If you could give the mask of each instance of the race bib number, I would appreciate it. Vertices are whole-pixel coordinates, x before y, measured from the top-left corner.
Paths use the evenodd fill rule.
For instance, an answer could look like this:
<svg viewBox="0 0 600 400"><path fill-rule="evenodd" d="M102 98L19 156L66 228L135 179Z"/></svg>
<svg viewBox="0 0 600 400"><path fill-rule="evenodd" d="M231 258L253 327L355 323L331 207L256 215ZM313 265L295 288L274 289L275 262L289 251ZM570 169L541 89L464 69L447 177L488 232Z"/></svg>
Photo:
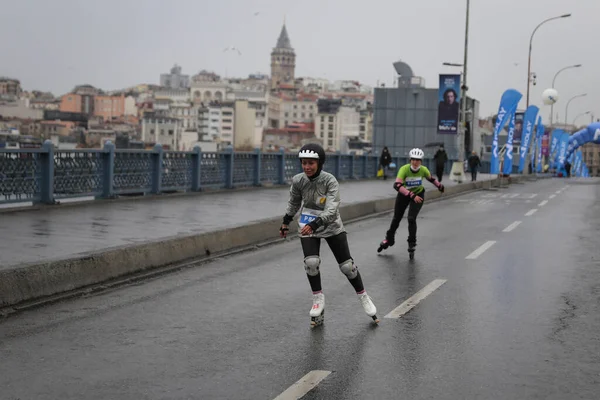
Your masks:
<svg viewBox="0 0 600 400"><path fill-rule="evenodd" d="M299 226L300 230L301 229L306 225L312 222L317 218L318 218L320 214L323 211L310 209L304 208L306 209L303 209L298 222Z"/></svg>
<svg viewBox="0 0 600 400"><path fill-rule="evenodd" d="M417 187L422 185L422 178L418 177L420 178L407 178L405 184L406 187L411 188Z"/></svg>

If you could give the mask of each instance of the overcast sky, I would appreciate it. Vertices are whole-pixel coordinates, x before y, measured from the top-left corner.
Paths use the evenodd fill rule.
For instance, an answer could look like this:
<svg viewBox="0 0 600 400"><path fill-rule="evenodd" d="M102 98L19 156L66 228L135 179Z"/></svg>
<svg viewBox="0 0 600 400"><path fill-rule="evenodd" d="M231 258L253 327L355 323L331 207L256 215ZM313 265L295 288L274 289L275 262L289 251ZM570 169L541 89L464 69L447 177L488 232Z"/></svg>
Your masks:
<svg viewBox="0 0 600 400"><path fill-rule="evenodd" d="M205 68L224 76L244 76L256 72L269 73L270 52L275 45L285 16L292 45L297 53L296 76L322 77L330 80L353 79L371 85L381 82L391 85L394 75L393 62L401 60L412 66L415 75L425 77L427 87L438 87L438 73L460 72L460 68L442 66L443 61L463 63L466 0L217 0L0 0L2 15L0 26L0 74L20 79L24 89L50 91L57 95L64 94L78 84L88 83L106 90L119 89L141 83L159 83L159 75L178 63L186 74L193 75ZM555 110L564 119L566 100L577 94L587 92L589 96L573 100L569 108L568 123L581 112L591 111L600 119L600 57L598 20L600 0L472 0L471 5L468 74L469 94L481 101L481 115L496 113L500 97L505 89L514 88L524 93L520 108L524 108L529 37L537 24L547 18L571 12L572 17L549 22L538 30L533 40L532 71L537 72L537 83L530 95L532 103L541 106L541 92L551 85L555 73L564 66L581 63L583 67L562 72L555 83L561 99ZM240 48L242 55L222 50L229 46ZM543 118L548 119L549 107L543 106ZM589 115L578 119L578 123L589 122Z"/></svg>

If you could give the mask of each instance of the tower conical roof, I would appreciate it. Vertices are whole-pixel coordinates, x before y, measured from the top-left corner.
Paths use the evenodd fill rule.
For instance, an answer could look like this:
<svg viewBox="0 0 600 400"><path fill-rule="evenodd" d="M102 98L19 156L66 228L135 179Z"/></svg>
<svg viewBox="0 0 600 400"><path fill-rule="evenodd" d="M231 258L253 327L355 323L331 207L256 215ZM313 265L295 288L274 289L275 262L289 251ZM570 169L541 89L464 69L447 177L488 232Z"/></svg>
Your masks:
<svg viewBox="0 0 600 400"><path fill-rule="evenodd" d="M286 49L293 50L287 31L285 23L284 24L277 42L276 48L279 49Z"/></svg>

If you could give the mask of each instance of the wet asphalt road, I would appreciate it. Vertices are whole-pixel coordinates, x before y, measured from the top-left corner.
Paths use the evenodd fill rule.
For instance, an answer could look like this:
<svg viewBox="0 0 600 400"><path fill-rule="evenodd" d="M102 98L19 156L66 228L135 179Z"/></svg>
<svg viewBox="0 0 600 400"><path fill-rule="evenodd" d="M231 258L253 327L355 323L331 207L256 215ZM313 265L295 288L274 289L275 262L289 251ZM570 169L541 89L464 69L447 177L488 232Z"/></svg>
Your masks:
<svg viewBox="0 0 600 400"><path fill-rule="evenodd" d="M0 399L273 399L313 369L332 372L303 398L308 399L596 399L600 392L600 213L598 181L549 179L494 191L485 191L426 205L420 214L416 260L409 262L405 245L406 223L402 221L395 246L378 256L375 250L389 224L389 216L348 224L349 242L366 287L379 310L380 326L373 327L326 245L322 245L322 270L326 307L326 324L313 330L309 328L310 291L303 267L300 245L297 239L91 297L74 300L17 315L0 322ZM399 319L382 318L436 278L447 281ZM465 259L488 241L496 241L474 259ZM502 232L512 224L513 231Z"/></svg>

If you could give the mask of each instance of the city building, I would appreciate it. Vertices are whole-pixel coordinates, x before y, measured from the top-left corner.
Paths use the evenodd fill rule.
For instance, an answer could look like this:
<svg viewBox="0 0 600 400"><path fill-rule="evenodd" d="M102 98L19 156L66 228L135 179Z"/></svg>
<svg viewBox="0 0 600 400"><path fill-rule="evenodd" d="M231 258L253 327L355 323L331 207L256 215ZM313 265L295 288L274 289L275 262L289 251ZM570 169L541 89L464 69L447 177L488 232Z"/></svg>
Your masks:
<svg viewBox="0 0 600 400"><path fill-rule="evenodd" d="M277 151L282 148L288 151L295 151L300 149L305 143L317 143L322 145L322 141L317 139L315 135L314 123L304 123L300 124L291 124L283 128L274 128L266 129L263 134L262 147L263 151Z"/></svg>
<svg viewBox="0 0 600 400"><path fill-rule="evenodd" d="M283 93L279 95L282 100L282 114L279 119L283 122L282 127L297 123L305 123L314 122L317 112L317 102L318 96L314 94L303 93L289 94Z"/></svg>
<svg viewBox="0 0 600 400"><path fill-rule="evenodd" d="M366 136L366 130L367 118L362 116L361 108L344 106L341 99L319 99L317 104L318 108L318 113L316 119L315 130L316 138L321 140L326 151L349 151L349 142L361 142L367 144L366 139L361 139L361 125L365 130L362 136Z"/></svg>
<svg viewBox="0 0 600 400"><path fill-rule="evenodd" d="M374 94L373 117L373 150L375 154L381 153L383 147L387 146L392 156L406 157L412 148L418 147L424 150L426 158L432 158L439 144L443 144L450 159L458 159L458 151L457 134L437 134L438 94L438 88L426 88L423 79L414 75L409 65L402 62L395 62L394 66L398 75L397 82L398 86L389 88L381 87L375 88ZM464 154L468 155L473 149L479 151L481 147L481 137L478 123L473 124L473 132L471 132L471 121L479 121L478 101L468 98L467 105L467 123L468 127L465 137Z"/></svg>
<svg viewBox="0 0 600 400"><path fill-rule="evenodd" d="M141 140L145 143L161 144L166 149L178 149L178 143L180 139L182 129L180 125L180 120L173 118L158 116L154 116L150 114L146 114L142 120Z"/></svg>
<svg viewBox="0 0 600 400"><path fill-rule="evenodd" d="M225 101L227 98L228 87L227 83L221 80L220 76L208 71L203 70L192 78L192 81L190 91L191 98L194 103L198 104L202 103L207 104L216 101Z"/></svg>
<svg viewBox="0 0 600 400"><path fill-rule="evenodd" d="M22 90L19 80L11 78L5 77L0 77L0 96L10 96L16 98L20 97Z"/></svg>
<svg viewBox="0 0 600 400"><path fill-rule="evenodd" d="M160 74L160 85L167 88L178 89L188 89L190 86L190 79L189 75L182 75L182 68L176 64L171 68L171 69L169 74Z"/></svg>
<svg viewBox="0 0 600 400"><path fill-rule="evenodd" d="M582 151L583 160L588 168L590 176L600 176L600 145L592 143L588 143L578 148Z"/></svg>

